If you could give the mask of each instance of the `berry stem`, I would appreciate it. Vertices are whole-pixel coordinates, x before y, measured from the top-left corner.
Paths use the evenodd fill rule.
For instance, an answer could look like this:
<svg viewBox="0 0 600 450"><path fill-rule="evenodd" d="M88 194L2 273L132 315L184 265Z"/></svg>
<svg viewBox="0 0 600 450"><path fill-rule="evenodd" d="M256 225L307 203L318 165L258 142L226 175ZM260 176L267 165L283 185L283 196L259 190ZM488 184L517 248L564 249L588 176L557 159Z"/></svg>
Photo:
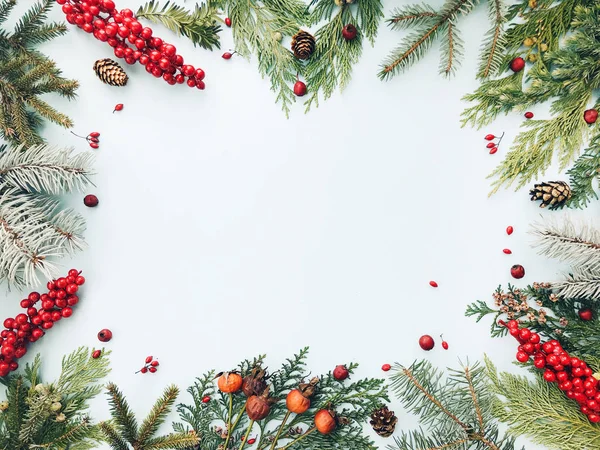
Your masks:
<svg viewBox="0 0 600 450"><path fill-rule="evenodd" d="M275 450L276 445L279 439L281 433L291 413L292 412L288 410L286 414L277 431L276 435L270 448L270 450Z"/></svg>
<svg viewBox="0 0 600 450"><path fill-rule="evenodd" d="M230 393L228 394L229 398L228 418L227 421L227 429L229 430L231 427L232 416L233 410L232 412L233 404L233 397L232 393Z"/></svg>
<svg viewBox="0 0 600 450"><path fill-rule="evenodd" d="M283 447L281 447L277 450L285 450L287 449L296 443L302 440L317 430L316 427L314 427L310 429L305 433L304 434L293 441L289 443Z"/></svg>
<svg viewBox="0 0 600 450"><path fill-rule="evenodd" d="M500 147L499 146L502 140L505 133L504 131L501 136L498 139L498 143L497 141L496 147Z"/></svg>
<svg viewBox="0 0 600 450"><path fill-rule="evenodd" d="M228 432L226 440L224 446L224 450L228 448L228 444L233 433L245 411L245 405L244 403L238 414L235 421L231 427L231 428L227 430Z"/></svg>
<svg viewBox="0 0 600 450"><path fill-rule="evenodd" d="M75 136L83 139L88 140L88 137L81 136L77 134L72 131L69 132L74 135L75 135Z"/></svg>
<svg viewBox="0 0 600 450"><path fill-rule="evenodd" d="M247 441L255 421L253 420L251 420L248 427L246 432L244 436L246 436L245 437L240 447L239 446L239 450L243 450Z"/></svg>

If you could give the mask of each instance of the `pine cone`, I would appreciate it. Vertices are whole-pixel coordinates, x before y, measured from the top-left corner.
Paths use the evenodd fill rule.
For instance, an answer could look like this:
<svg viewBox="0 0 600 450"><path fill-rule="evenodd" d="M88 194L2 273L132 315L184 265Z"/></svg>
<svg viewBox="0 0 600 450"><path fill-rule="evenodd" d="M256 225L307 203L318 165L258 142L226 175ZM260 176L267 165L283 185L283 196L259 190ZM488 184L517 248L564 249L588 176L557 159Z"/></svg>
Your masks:
<svg viewBox="0 0 600 450"><path fill-rule="evenodd" d="M293 36L291 46L292 49L296 58L303 60L307 59L311 56L315 49L316 41L314 36L304 30L300 30L298 33Z"/></svg>
<svg viewBox="0 0 600 450"><path fill-rule="evenodd" d="M542 200L540 207L543 208L549 206L551 210L563 207L566 201L570 199L572 194L569 186L566 182L560 181L552 181L548 182L544 182L534 185L534 188L530 190L531 201Z"/></svg>
<svg viewBox="0 0 600 450"><path fill-rule="evenodd" d="M128 76L120 65L115 61L109 58L104 58L95 62L93 68L96 74L101 81L112 86L125 86L128 80Z"/></svg>
<svg viewBox="0 0 600 450"><path fill-rule="evenodd" d="M380 436L385 437L389 437L394 433L396 424L397 424L398 420L394 413L394 411L390 411L387 406L384 406L379 409L375 410L371 415L370 423L376 433Z"/></svg>

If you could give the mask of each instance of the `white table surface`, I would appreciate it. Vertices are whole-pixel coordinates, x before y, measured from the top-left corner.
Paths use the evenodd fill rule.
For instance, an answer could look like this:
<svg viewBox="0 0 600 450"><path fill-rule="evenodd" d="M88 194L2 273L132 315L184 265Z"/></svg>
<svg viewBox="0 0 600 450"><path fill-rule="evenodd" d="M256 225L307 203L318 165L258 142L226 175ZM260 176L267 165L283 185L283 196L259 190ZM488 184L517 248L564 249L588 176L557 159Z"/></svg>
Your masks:
<svg viewBox="0 0 600 450"><path fill-rule="evenodd" d="M563 267L536 254L529 246L528 224L544 215L560 216L566 213L541 211L525 192L502 191L490 199L488 175L504 156L523 119L517 112L480 131L460 127L461 97L478 87L475 75L479 47L488 24L485 5L461 22L466 58L456 77L448 81L437 74L438 46L406 74L384 83L377 80L378 65L404 34L382 26L374 49L367 46L349 87L305 116L300 102L287 121L254 63L237 57L225 62L220 53L233 47L230 29L222 31L222 51L207 52L155 24L154 33L174 44L187 61L206 70L206 91L170 85L147 74L141 66L127 67L131 79L125 89L102 85L91 68L96 59L113 56L110 47L77 29L43 47L68 76L81 81L77 102L51 101L76 120L75 133L102 132L93 190L101 202L95 210L85 208L78 194L68 201L87 217L89 249L63 264L83 269L87 281L73 317L50 331L29 353L42 352L46 377L57 376L61 356L81 345L99 346L95 333L105 327L113 330L111 379L123 389L136 412L143 416L166 385L174 382L183 390L200 374L212 368L227 369L246 357L267 352L272 368L303 346L311 346L310 369L318 374L350 360L360 362L359 376L382 376L381 364L396 361L409 365L415 358L427 358L439 366L457 366L459 358L479 359L486 353L503 369L514 371L515 341L489 338L489 319L480 324L463 316L467 304L478 299L489 300L497 285L511 282L510 265L524 264L527 274L520 284L557 279ZM52 125L44 131L49 142L86 150L85 142ZM416 343L421 334L444 335L451 349L423 352ZM157 375L134 375L148 353L160 358L161 366ZM1 301L2 317L18 314L21 294L14 291ZM484 134L507 132L499 153L490 156L485 147ZM108 418L108 408L103 395L93 402L92 416L98 420ZM405 430L417 424L395 401L392 406ZM140 0L119 0L116 7L137 9ZM589 218L597 214L597 202L586 211L571 215ZM400 1L384 1L387 15ZM115 103L125 103L123 112L111 114ZM547 109L535 108L536 117L548 117ZM544 179L560 176L554 166ZM509 224L516 229L510 238L504 231ZM440 284L437 290L427 285L432 278ZM51 17L63 20L58 6ZM377 439L382 447L393 442ZM540 448L520 440L529 449ZM508 246L514 254L501 253Z"/></svg>

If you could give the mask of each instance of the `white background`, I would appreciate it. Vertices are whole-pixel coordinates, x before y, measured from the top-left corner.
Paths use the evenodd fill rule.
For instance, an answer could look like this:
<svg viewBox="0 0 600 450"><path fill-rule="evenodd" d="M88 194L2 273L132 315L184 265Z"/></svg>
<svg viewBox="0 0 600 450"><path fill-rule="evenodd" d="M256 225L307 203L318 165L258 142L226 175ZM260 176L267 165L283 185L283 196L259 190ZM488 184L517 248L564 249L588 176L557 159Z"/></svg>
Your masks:
<svg viewBox="0 0 600 450"><path fill-rule="evenodd" d="M64 266L81 268L88 279L73 318L60 323L29 351L44 355L44 371L50 379L58 374L61 356L81 345L98 346L96 334L102 327L113 330L111 380L118 383L141 418L169 382L186 389L203 371L231 369L241 359L268 352L271 368L303 346L311 346L310 366L314 374L324 372L339 364L357 360L361 365L358 376L382 377L381 364L397 362L408 365L416 358L427 358L439 366L457 366L459 358L480 359L485 352L503 369L511 370L517 344L511 339L491 340L488 319L480 325L463 315L467 304L478 299L489 300L496 285L511 282L510 265L523 263L527 274L520 285L559 278L561 268L529 249L528 225L543 214L559 216L565 213L544 212L529 200L526 190L501 192L488 199L489 183L485 178L506 153L523 119L517 112L480 131L460 128L461 97L479 86L474 77L480 43L488 25L485 5L461 23L467 58L454 80L438 76L438 47L407 73L384 84L376 76L380 62L404 35L382 26L374 49L368 46L348 88L305 116L300 102L287 120L253 62L237 57L225 62L219 55L233 46L229 28L222 32L222 51L204 51L157 25L151 25L156 34L175 44L186 61L206 70L206 91L181 86L171 86L145 73L143 66L126 67L131 79L124 89L101 84L91 68L96 59L113 56L109 46L73 27L67 35L44 47L68 76L82 82L77 101L51 100L76 121L76 133L102 132L92 192L101 199L97 209L85 209L78 194L70 202L87 217L89 249ZM52 143L86 150L86 143L51 125L44 134ZM162 366L156 375L134 375L148 353L158 357ZM499 153L490 156L485 147L484 134L507 132ZM12 291L1 303L2 317L18 314L20 294ZM104 396L94 400L92 415L97 421L109 417ZM432 352L423 352L416 343L422 334L434 335L438 344ZM417 423L394 401L400 429L409 429ZM137 9L139 0L119 0L117 7ZM438 337L442 332L451 349L441 350ZM123 112L111 114L115 103L125 103ZM386 16L399 1L386 1ZM594 216L598 204L593 204L583 215ZM504 232L509 224L516 229L511 237ZM438 290L428 286L431 279L440 283ZM547 117L547 111L538 109L535 117ZM503 255L502 248L511 248L514 255ZM553 179L559 172L552 171L543 179ZM63 20L57 7L52 18ZM379 439L381 447L392 442Z"/></svg>

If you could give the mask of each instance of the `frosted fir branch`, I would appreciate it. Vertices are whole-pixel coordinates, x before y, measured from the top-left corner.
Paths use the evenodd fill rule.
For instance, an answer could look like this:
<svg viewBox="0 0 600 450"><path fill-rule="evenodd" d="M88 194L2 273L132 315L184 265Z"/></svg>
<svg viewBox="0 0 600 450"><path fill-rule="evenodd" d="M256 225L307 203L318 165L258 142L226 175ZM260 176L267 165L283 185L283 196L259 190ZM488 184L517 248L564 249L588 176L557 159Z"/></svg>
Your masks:
<svg viewBox="0 0 600 450"><path fill-rule="evenodd" d="M553 220L547 220L542 223L533 223L531 232L536 238L535 242L532 246L537 249L539 254L567 262L574 267L583 269L584 268L590 271L600 271L600 231L589 225L583 224L576 226L569 218L564 218L560 223Z"/></svg>
<svg viewBox="0 0 600 450"><path fill-rule="evenodd" d="M575 269L568 276L566 280L552 284L552 287L560 297L573 299L578 298L594 299L595 300L600 299L600 272L583 269Z"/></svg>
<svg viewBox="0 0 600 450"><path fill-rule="evenodd" d="M24 145L13 147L2 145L0 149L0 188L7 184L21 189L27 192L41 192L55 195L70 191L83 191L86 186L91 184L90 177L93 174L91 168L95 156L90 152L74 154L72 149L66 149L45 145L37 145L25 149Z"/></svg>
<svg viewBox="0 0 600 450"><path fill-rule="evenodd" d="M59 202L50 198L41 198L12 189L0 191L0 280L5 279L12 284L33 286L39 283L39 274L45 279L51 279L56 273L56 267L52 260L81 249L85 246L82 236L85 226L83 218L72 210L59 211Z"/></svg>

